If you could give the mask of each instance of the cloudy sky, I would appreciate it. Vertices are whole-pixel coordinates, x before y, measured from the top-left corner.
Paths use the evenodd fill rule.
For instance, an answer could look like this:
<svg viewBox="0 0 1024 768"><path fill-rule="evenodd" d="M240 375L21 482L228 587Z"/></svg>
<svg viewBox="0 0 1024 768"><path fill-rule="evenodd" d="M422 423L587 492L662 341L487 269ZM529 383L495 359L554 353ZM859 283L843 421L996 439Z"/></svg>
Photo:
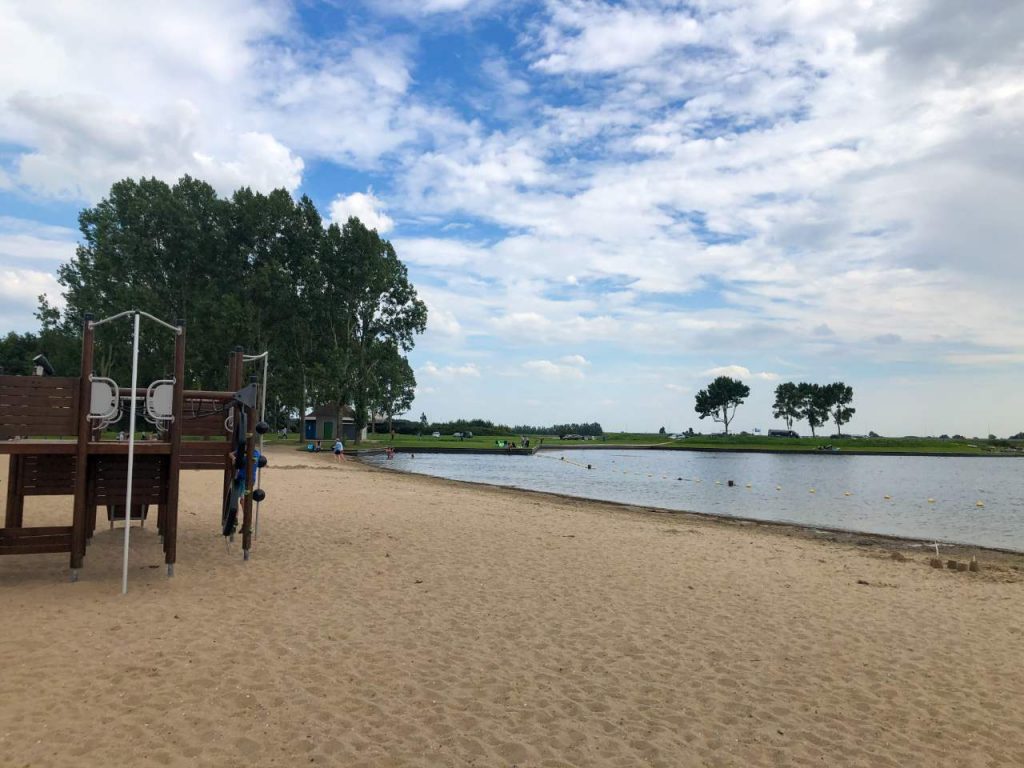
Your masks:
<svg viewBox="0 0 1024 768"><path fill-rule="evenodd" d="M226 195L239 185L311 195L327 219L355 214L393 241L430 309L429 329L411 356L420 386L414 409L436 419L479 416L507 422L601 421L606 429L715 428L693 414L693 394L719 372L741 377L753 391L735 426L770 428L772 391L780 380L845 381L856 391L852 432L1008 434L1024 427L1024 23L1020 0L638 0L634 2L478 0L60 2L0 0L0 331L34 329L35 295L59 296L53 270L74 251L76 214L125 176L200 176Z"/></svg>

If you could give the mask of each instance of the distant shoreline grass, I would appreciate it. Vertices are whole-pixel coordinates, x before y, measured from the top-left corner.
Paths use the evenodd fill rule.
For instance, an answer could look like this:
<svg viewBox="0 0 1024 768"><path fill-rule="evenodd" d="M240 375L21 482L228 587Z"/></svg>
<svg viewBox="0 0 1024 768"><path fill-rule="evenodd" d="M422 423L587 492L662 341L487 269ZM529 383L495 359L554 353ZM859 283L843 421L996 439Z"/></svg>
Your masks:
<svg viewBox="0 0 1024 768"><path fill-rule="evenodd" d="M611 433L592 440L562 440L555 436L528 436L531 448L555 449L560 448L639 447L673 450L823 453L822 447L831 446L846 454L886 455L1024 456L1024 441L993 440L959 440L932 438L877 438L827 437L775 438L759 435L699 435L677 440L657 433ZM447 434L437 438L429 436L395 435L393 442L386 434L372 434L359 444L348 443L345 449L366 450L383 449L389 446L403 450L425 449L466 450L498 449L497 441L513 441L521 447L521 435L476 436L464 440Z"/></svg>

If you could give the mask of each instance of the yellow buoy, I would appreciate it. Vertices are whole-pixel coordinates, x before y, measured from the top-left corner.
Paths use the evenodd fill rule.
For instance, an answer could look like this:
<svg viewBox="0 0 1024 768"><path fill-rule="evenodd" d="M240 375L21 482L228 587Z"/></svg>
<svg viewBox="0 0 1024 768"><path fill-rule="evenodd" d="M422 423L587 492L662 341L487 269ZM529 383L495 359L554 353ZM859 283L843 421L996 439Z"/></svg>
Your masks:
<svg viewBox="0 0 1024 768"><path fill-rule="evenodd" d="M983 501L979 500L976 503L976 507L981 508L983 508L985 505Z"/></svg>
<svg viewBox="0 0 1024 768"><path fill-rule="evenodd" d="M889 495L884 495L883 499L884 498L886 500L890 500L891 498L891 496Z"/></svg>
<svg viewBox="0 0 1024 768"><path fill-rule="evenodd" d="M719 481L715 481L716 486L717 485L721 485L721 482Z"/></svg>
<svg viewBox="0 0 1024 768"><path fill-rule="evenodd" d="M935 499L933 498L928 498L928 503L935 503Z"/></svg>
<svg viewBox="0 0 1024 768"><path fill-rule="evenodd" d="M809 491L811 494L816 493L816 490L813 488L812 487Z"/></svg>
<svg viewBox="0 0 1024 768"><path fill-rule="evenodd" d="M781 486L776 486L776 490L779 491L781 490Z"/></svg>
<svg viewBox="0 0 1024 768"><path fill-rule="evenodd" d="M749 483L744 487L748 488L752 488L752 485Z"/></svg>
<svg viewBox="0 0 1024 768"><path fill-rule="evenodd" d="M848 497L852 495L851 493L847 491L848 492L844 492L844 496Z"/></svg>

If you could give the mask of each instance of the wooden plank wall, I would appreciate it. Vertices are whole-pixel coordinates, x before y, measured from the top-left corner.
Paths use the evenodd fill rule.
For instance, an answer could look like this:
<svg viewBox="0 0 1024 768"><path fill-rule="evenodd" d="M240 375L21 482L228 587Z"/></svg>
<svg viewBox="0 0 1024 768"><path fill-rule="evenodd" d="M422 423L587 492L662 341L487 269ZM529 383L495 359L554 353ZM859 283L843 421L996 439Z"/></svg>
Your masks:
<svg viewBox="0 0 1024 768"><path fill-rule="evenodd" d="M97 455L90 458L93 474L89 503L94 504L125 504L127 478L127 456L109 455ZM158 455L136 455L134 459L132 491L133 504L164 504L167 499L167 457Z"/></svg>
<svg viewBox="0 0 1024 768"><path fill-rule="evenodd" d="M29 455L21 456L19 469L18 488L23 496L59 495L71 495L74 491L76 457L71 455Z"/></svg>
<svg viewBox="0 0 1024 768"><path fill-rule="evenodd" d="M32 436L65 437L77 436L79 377L49 377L0 375L0 439L16 436Z"/></svg>
<svg viewBox="0 0 1024 768"><path fill-rule="evenodd" d="M221 400L207 400L185 396L183 406L182 435L190 437L218 437L227 440L229 434L225 428L225 420L231 411L222 409L225 403Z"/></svg>
<svg viewBox="0 0 1024 768"><path fill-rule="evenodd" d="M71 552L71 526L54 526L50 527L18 528L0 528L0 555L9 554L30 554Z"/></svg>
<svg viewBox="0 0 1024 768"><path fill-rule="evenodd" d="M193 470L223 470L226 456L230 448L230 444L226 441L209 442L189 441L183 441L182 448L181 468Z"/></svg>

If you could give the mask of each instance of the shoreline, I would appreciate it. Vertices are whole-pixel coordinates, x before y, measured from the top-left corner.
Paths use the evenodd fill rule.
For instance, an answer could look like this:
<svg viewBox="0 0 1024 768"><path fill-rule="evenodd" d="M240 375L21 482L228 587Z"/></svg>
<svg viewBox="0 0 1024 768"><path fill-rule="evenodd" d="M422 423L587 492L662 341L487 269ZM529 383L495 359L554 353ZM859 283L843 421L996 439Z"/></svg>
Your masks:
<svg viewBox="0 0 1024 768"><path fill-rule="evenodd" d="M680 446L660 444L611 444L591 445L575 445L541 446L514 449L442 446L424 446L420 447L400 446L393 448L396 453L491 455L510 455L529 456L542 451L587 450L647 450L673 452L745 453L752 454L840 456L875 456L949 458L1024 458L1020 452L1006 453L925 452L918 451L862 449L843 449L836 451L827 451L811 448L778 449L750 447ZM383 453L386 447L364 449L353 449L346 451L346 455L354 457ZM295 450L303 451L301 447Z"/></svg>
<svg viewBox="0 0 1024 768"><path fill-rule="evenodd" d="M672 516L695 521L704 521L723 526L753 528L782 533L788 537L799 537L807 540L838 542L860 547L874 546L891 551L933 552L933 544L940 544L940 554L954 554L962 557L982 553L1012 559L1020 569L1024 570L1024 550L986 546L945 540L929 540L826 526L817 526L782 520L765 520L756 518L686 510L677 510L647 505L632 504L550 491L541 491L508 485L452 479L366 463L354 456L355 462L368 471L380 471L404 477L422 478L427 481L475 489L492 489L554 500L605 506L617 511L643 515Z"/></svg>

